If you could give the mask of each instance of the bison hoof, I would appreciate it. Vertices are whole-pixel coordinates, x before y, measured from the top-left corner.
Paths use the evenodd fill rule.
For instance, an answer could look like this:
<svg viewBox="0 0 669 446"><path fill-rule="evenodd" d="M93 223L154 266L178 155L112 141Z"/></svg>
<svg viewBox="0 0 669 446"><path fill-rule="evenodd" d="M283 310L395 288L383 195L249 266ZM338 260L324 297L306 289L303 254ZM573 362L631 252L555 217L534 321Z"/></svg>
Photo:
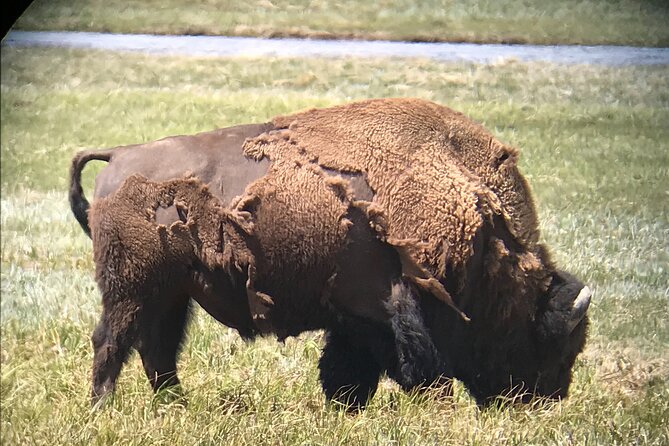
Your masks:
<svg viewBox="0 0 669 446"><path fill-rule="evenodd" d="M109 400L113 397L113 393L109 392L100 394L96 394L95 392L91 392L91 405L92 409L96 410L104 408L107 404Z"/></svg>
<svg viewBox="0 0 669 446"><path fill-rule="evenodd" d="M175 385L171 385L162 387L155 392L152 402L152 405L156 406L165 405L179 405L185 407L188 405L187 399L181 385L176 383Z"/></svg>
<svg viewBox="0 0 669 446"><path fill-rule="evenodd" d="M345 386L335 391L333 395L326 395L331 405L336 408L344 410L350 413L357 413L365 409L367 403L375 391L375 388L362 388L359 386L350 385L352 386Z"/></svg>

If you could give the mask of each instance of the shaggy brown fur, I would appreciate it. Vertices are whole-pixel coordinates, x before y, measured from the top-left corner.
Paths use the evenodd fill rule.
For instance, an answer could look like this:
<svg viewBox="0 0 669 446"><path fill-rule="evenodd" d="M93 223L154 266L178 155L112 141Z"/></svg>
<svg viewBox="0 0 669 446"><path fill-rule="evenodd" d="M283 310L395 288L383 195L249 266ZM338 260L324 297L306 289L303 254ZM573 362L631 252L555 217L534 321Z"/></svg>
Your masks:
<svg viewBox="0 0 669 446"><path fill-rule="evenodd" d="M344 360L330 351L321 362L321 377L326 396L361 407L374 391L380 373L386 370L407 390L432 380L449 371L440 361L419 314L411 288L402 282L400 261L393 249L379 240L363 213L352 204L353 192L341 178L331 177L315 166L275 162L266 176L252 184L233 210L225 210L205 186L193 179L154 183L132 175L115 194L95 202L90 212L98 284L103 296L103 317L93 337L95 352L92 392L94 399L113 390L115 380L131 346L137 346L154 388L176 383L176 347L174 341L166 354L159 337L168 335L160 315L192 296L220 321L245 333L274 333L281 339L307 330L324 329L339 333L331 338L340 346L346 345L367 360ZM155 209L171 206L177 207L181 220L168 227L155 223ZM342 386L353 392L353 396L339 393ZM183 325L170 330L181 332Z"/></svg>
<svg viewBox="0 0 669 446"><path fill-rule="evenodd" d="M95 352L92 396L96 398L112 390L122 364L133 345L139 350L147 375L155 389L164 384L176 384L175 359L186 321L189 297L193 297L218 320L239 330L244 337L252 337L256 331L250 316L246 293L235 292L234 283L243 276L240 270L252 261L244 236L246 223L238 216L224 210L201 182L191 179L174 180L166 183L150 183L138 175L130 176L116 193L96 201L91 208L90 215L97 282L102 295L103 313L93 338ZM178 221L168 227L155 223L156 209L176 206L184 221ZM168 325L171 320L179 321L172 326Z"/></svg>
<svg viewBox="0 0 669 446"><path fill-rule="evenodd" d="M305 277L311 278L299 288L301 295L292 290L288 295L282 296L286 312L276 319L286 323L286 327L273 327L281 336L306 329L289 320L295 311L299 312L311 295L326 296L336 306L341 305L340 299L349 300L352 296L330 289L330 277L335 273L340 275L343 265L337 264L338 255L349 243L349 229L352 224L350 213L365 215L363 224L369 227L368 216L358 209L361 205L348 181L338 176L330 175L313 163L304 164L295 160L274 159L267 175L251 184L238 203L232 203L231 207L239 212L248 212L262 231L254 231L262 256L257 265L257 279L251 274L251 280L259 283L266 288L280 290L291 289L286 285ZM364 278L365 284L360 286L374 290L372 294L377 295L388 279L389 274L378 274L371 265L365 269L369 274ZM376 308L358 316L379 315L381 308ZM381 234L370 230L370 235L381 240ZM367 252L368 261L372 260L372 254ZM376 275L381 282L374 285ZM295 301L293 308L285 304ZM429 277L425 277L425 283L429 282ZM312 285L322 287L310 289ZM335 283L341 283L340 277Z"/></svg>
<svg viewBox="0 0 669 446"><path fill-rule="evenodd" d="M374 200L386 213L389 238L416 240L427 243L426 249L417 260L426 265L437 278L443 278L444 264L461 265L471 254L471 239L481 224L479 209L480 196L484 196L490 207L499 207L514 236L523 244L534 245L538 238L536 211L525 181L516 168L517 151L500 143L483 127L451 109L420 99L378 99L358 102L325 109L316 109L288 116L274 118L272 122L279 131L273 131L246 142L244 151L255 159L287 157L310 160L326 168L349 172L364 172L376 195Z"/></svg>

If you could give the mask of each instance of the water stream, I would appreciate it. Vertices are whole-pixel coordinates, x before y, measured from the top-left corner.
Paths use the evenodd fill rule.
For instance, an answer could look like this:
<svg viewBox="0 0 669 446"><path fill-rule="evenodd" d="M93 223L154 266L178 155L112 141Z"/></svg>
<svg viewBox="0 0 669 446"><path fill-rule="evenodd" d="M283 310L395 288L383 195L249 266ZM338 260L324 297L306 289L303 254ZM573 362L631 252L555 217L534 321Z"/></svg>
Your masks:
<svg viewBox="0 0 669 446"><path fill-rule="evenodd" d="M533 45L474 44L466 43L420 43L384 41L317 40L211 36L179 36L132 34L113 34L82 32L48 32L10 31L2 41L2 46L50 46L97 49L120 51L135 51L161 54L207 56L248 57L272 56L281 57L409 57L428 58L443 61L460 61L480 63L490 63L503 60L540 61L568 64L597 64L614 66L631 65L652 65L669 64L669 48L647 48L619 46Z"/></svg>

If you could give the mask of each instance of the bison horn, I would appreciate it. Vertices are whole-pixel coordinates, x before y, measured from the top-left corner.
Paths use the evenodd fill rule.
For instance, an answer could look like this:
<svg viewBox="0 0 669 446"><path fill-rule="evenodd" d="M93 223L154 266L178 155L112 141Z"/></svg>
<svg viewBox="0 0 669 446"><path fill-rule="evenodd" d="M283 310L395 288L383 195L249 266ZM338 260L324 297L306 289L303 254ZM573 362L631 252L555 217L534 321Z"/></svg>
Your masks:
<svg viewBox="0 0 669 446"><path fill-rule="evenodd" d="M584 286L581 290L576 298L573 303L571 314L568 322L568 326L569 332L573 331L575 327L579 324L584 317L588 309L592 296L592 292L588 286Z"/></svg>

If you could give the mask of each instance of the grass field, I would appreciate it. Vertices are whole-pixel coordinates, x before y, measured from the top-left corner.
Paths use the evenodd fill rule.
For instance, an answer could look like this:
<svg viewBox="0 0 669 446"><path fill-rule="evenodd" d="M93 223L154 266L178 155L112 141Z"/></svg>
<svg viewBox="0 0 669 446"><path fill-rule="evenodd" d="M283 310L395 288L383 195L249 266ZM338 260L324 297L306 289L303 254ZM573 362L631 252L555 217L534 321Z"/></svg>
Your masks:
<svg viewBox="0 0 669 446"><path fill-rule="evenodd" d="M276 445L541 444L666 445L669 441L669 220L669 78L666 67L617 68L507 63L494 65L448 64L425 61L177 58L55 49L2 49L1 69L2 294L1 309L1 443L8 445L205 444ZM408 396L385 380L366 413L352 417L325 406L318 382L316 365L322 336L315 332L279 344L269 338L245 345L236 334L197 311L179 365L189 403L187 407L153 398L135 355L122 374L116 399L104 411L91 411L87 397L92 354L89 337L101 309L94 282L91 245L70 214L66 198L68 160L78 149L126 144L254 121L312 106L326 106L360 98L414 95L452 106L485 124L502 140L522 148L521 165L537 198L544 238L560 265L581 277L596 290L590 312L592 327L586 350L577 361L570 398L565 401L479 410L460 384L453 397L445 399L436 392ZM85 180L89 188L95 169L88 169Z"/></svg>
<svg viewBox="0 0 669 446"><path fill-rule="evenodd" d="M122 0L36 0L17 24L18 29L89 31L134 33L231 35L248 36L386 39L397 40L556 44L608 44L669 47L669 4L664 0L523 0L478 1L428 0L424 1L392 0L369 2L354 0L329 1L323 0L252 0L246 1L214 0L192 3L175 0L128 1Z"/></svg>

